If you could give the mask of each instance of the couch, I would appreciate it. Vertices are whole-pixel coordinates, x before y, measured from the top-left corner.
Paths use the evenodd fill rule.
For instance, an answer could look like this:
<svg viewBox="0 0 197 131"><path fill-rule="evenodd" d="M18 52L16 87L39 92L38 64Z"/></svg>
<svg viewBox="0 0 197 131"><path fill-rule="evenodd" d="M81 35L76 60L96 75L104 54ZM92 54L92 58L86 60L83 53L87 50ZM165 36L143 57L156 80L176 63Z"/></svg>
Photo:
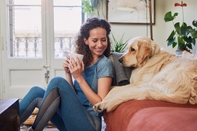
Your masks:
<svg viewBox="0 0 197 131"><path fill-rule="evenodd" d="M104 118L106 125L106 131L197 131L197 105L185 104L179 104L171 103L163 101L149 100L131 100L121 104L114 110L110 112L104 112ZM121 66L118 62L118 58L123 54L119 53L113 53L110 57L113 63L114 67L116 71L115 80L113 84L116 85L121 85L128 84L129 82L129 78L130 74L127 73L132 71L132 69L130 68L121 67Z"/></svg>

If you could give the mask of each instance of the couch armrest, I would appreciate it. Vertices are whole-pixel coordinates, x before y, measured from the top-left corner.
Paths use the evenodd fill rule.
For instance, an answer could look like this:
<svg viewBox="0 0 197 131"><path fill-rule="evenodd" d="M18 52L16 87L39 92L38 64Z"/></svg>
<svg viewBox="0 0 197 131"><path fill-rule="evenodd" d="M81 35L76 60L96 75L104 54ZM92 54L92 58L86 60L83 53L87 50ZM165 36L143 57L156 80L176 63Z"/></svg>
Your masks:
<svg viewBox="0 0 197 131"><path fill-rule="evenodd" d="M129 84L131 74L132 70L132 68L128 67L126 67L122 66L120 62L118 60L123 54L124 53L112 52L110 56L111 57L109 57L113 64L113 67L115 72L115 76L113 84L114 86L117 85L119 86Z"/></svg>

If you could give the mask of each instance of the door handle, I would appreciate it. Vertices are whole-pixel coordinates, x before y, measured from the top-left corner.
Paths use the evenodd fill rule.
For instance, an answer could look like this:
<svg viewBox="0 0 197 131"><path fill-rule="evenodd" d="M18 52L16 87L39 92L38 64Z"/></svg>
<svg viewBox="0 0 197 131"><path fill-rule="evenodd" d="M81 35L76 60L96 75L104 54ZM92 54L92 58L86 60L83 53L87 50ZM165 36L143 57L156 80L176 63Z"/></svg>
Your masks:
<svg viewBox="0 0 197 131"><path fill-rule="evenodd" d="M48 85L49 75L49 70L47 70L47 72L45 74L45 81Z"/></svg>
<svg viewBox="0 0 197 131"><path fill-rule="evenodd" d="M45 65L43 65L43 68L47 68L46 69L50 67L51 66Z"/></svg>

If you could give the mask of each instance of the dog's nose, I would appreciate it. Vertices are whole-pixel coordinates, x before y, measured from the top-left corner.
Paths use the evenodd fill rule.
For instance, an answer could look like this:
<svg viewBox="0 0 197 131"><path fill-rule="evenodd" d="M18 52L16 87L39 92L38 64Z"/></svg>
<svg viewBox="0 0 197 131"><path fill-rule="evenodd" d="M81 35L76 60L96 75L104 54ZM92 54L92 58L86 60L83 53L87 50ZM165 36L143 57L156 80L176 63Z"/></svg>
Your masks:
<svg viewBox="0 0 197 131"><path fill-rule="evenodd" d="M120 58L117 60L121 63L124 61L122 60L124 59Z"/></svg>

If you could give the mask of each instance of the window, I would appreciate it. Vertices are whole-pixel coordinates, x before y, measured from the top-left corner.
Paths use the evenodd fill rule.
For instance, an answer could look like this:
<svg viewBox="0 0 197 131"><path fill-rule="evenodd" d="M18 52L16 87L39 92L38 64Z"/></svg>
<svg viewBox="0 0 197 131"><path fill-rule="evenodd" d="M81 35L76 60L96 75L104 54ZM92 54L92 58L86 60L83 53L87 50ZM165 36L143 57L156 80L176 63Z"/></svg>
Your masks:
<svg viewBox="0 0 197 131"><path fill-rule="evenodd" d="M71 50L71 45L73 38L76 34L84 20L84 15L82 11L82 4L81 0L54 0L52 5L53 9L53 14L48 14L51 12L46 12L42 7L50 8L50 5L47 4L41 0L9 0L7 5L9 12L8 16L9 20L9 55L7 56L14 58L43 58L43 33L41 32L45 31L46 32L51 30L44 26L48 23L52 23L50 28L54 30L54 57L56 58L61 57L67 53ZM49 16L51 15L54 19L53 23L44 19L43 18L43 14Z"/></svg>
<svg viewBox="0 0 197 131"><path fill-rule="evenodd" d="M82 4L81 0L54 0L54 23L55 41L54 45L55 53L55 57L60 57L64 56L70 52L71 48L71 44L73 40L73 36L75 36L80 27L84 20L84 15L82 12Z"/></svg>

